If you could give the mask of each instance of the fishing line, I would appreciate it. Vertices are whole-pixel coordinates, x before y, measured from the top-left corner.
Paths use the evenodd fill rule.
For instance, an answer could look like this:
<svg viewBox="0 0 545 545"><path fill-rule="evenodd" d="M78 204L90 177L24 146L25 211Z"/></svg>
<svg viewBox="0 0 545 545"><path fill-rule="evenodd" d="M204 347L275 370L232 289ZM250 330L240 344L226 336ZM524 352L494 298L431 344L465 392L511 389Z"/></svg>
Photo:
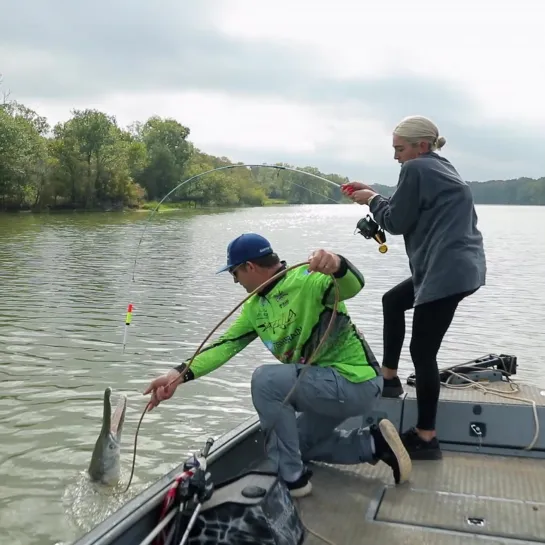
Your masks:
<svg viewBox="0 0 545 545"><path fill-rule="evenodd" d="M135 282L135 273L139 251L149 223L164 201L180 188L191 182L214 172L238 168L271 168L279 171L289 171L305 175L323 181L340 190L340 185L322 176L294 168L277 165L249 164L238 164L236 165L228 165L207 170L184 180L167 193L156 206L149 215L138 243L134 260L132 274L132 281ZM291 269L309 262L304 262L282 270L257 288L244 299L222 320L216 326L203 341L192 357L182 375L167 385L167 389L174 382L184 377L195 358L200 352L206 342L217 329L247 300L255 293ZM135 468L138 435L143 419L151 404L147 403L138 423L134 441L133 458L130 477L124 492L128 491L131 484ZM336 279L332 276L335 286L336 298L332 316L327 330L317 348L308 360L313 358L328 336L335 317L339 297ZM127 332L132 320L133 303L128 304L123 341L123 352L125 349ZM292 184L331 201L337 204L341 202L290 180L287 181ZM295 384L284 401L285 404L295 389ZM298 380L305 374L301 372Z"/></svg>
<svg viewBox="0 0 545 545"><path fill-rule="evenodd" d="M340 190L341 186L324 177L294 168L276 165L239 164L219 167L197 174L183 181L165 195L149 215L138 243L132 270L132 281L135 282L135 271L140 248L149 223L164 201L173 193L190 182L217 171L239 168L271 168L279 171L289 171L305 175L325 182ZM194 360L213 333L243 304L251 297L269 284L289 271L309 263L305 261L281 270L255 289L227 314L210 332L201 343L180 375L168 383L165 388L168 388L177 381L182 381L189 370ZM335 294L335 298L332 310L332 314L327 327L318 345L309 358L305 361L305 365L282 402L282 406L286 405L293 395L298 385L303 378L330 334L336 317L340 296L337 280L331 273ZM139 420L135 434L133 453L133 457L129 479L123 493L127 492L132 482L136 464L137 444L139 432L144 416L151 407L151 401L146 404ZM290 180L286 180L291 184L331 201L337 205L341 202ZM126 344L127 331L132 319L133 304L128 304L123 343L123 352ZM266 452L267 443L278 422L278 418L269 429L264 431L264 447ZM330 545L334 544L316 532L307 527L309 532Z"/></svg>
<svg viewBox="0 0 545 545"><path fill-rule="evenodd" d="M241 164L236 165L228 165L211 169L192 176L183 181L167 193L150 213L145 224L136 249L132 272L132 282L135 282L135 274L138 256L141 245L148 226L155 213L158 211L161 205L166 199L180 188L190 182L198 179L214 172L238 168L269 168L276 169L278 174L282 171L289 171L305 175L319 180L324 181L340 190L340 185L326 178L316 174L290 167L275 165ZM134 305L129 303L127 309L122 345L122 353L125 353L128 330L132 320L132 312ZM286 180L291 184L330 201L336 204L341 204L341 202L290 180Z"/></svg>

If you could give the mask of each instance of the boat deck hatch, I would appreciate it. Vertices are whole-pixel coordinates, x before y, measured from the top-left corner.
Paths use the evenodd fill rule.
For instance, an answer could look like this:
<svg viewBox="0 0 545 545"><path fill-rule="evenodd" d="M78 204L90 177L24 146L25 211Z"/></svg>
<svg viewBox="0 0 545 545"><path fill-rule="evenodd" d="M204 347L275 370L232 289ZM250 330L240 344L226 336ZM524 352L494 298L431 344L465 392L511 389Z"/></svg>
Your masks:
<svg viewBox="0 0 545 545"><path fill-rule="evenodd" d="M408 489L404 490L387 488L375 516L376 521L439 529L498 537L540 541L545 535L545 503L519 501L488 497L482 497L422 490Z"/></svg>

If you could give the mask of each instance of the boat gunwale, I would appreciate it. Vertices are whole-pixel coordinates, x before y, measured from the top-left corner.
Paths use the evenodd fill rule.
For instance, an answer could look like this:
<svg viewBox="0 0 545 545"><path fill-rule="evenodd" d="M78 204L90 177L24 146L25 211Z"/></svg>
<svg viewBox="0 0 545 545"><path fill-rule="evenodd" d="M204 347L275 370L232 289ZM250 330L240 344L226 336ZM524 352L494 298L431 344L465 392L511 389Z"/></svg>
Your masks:
<svg viewBox="0 0 545 545"><path fill-rule="evenodd" d="M70 545L93 545L99 542L113 543L116 538L120 537L138 521L158 507L164 499L166 493L177 475L183 471L183 467L188 458L186 456L182 462L138 494L120 508L94 527L87 533L72 541ZM207 457L207 467L211 470L214 463L218 461L229 451L258 432L260 425L258 416L254 415L216 439Z"/></svg>
<svg viewBox="0 0 545 545"><path fill-rule="evenodd" d="M189 456L185 456L182 462L136 495L117 511L113 513L81 537L74 540L71 545L115 545L127 542L133 537L140 542L142 538L134 536L136 529L149 523L149 518L158 515L160 505L177 475L183 471L183 467ZM259 418L257 414L248 418L216 439L207 458L208 467L217 486L220 481L226 478L231 479L244 470L252 469L252 465L263 460L265 455L260 428ZM537 423L545 410L544 391L538 386L533 384L517 383L521 391L507 403L503 400L484 399L480 400L466 399L468 390L462 390L458 393L449 392L445 399L440 397L439 403L448 406L455 405L461 408L473 405L507 406L510 410L519 404L528 408L523 401L535 403ZM375 411L374 418L390 417L400 432L408 426L414 417L415 394L414 387L409 387L402 395L394 400L385 398L381 399L382 406ZM474 454L487 454L530 459L543 458L545 450L540 448L529 450L519 447L507 448L503 447L469 444L465 441L451 441L439 438L446 451L463 452L468 453L470 447L478 450ZM351 422L353 418L343 423L342 427L351 423L358 426L371 424L369 418L359 422ZM521 398L516 402L520 394L532 394L527 397L535 397L535 401ZM236 458L237 448L243 448L245 456ZM225 464L215 464L225 460ZM362 417L355 417L356 421Z"/></svg>

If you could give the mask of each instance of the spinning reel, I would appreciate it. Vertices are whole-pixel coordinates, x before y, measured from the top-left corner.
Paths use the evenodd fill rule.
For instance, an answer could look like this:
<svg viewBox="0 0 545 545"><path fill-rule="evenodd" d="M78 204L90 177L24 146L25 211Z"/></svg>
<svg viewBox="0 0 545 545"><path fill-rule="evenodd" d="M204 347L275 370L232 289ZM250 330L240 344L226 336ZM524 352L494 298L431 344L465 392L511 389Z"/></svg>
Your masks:
<svg viewBox="0 0 545 545"><path fill-rule="evenodd" d="M384 230L373 220L369 214L366 217L361 219L357 224L356 231L367 239L374 239L379 245L378 251L383 254L387 252L388 248L386 244L386 235Z"/></svg>

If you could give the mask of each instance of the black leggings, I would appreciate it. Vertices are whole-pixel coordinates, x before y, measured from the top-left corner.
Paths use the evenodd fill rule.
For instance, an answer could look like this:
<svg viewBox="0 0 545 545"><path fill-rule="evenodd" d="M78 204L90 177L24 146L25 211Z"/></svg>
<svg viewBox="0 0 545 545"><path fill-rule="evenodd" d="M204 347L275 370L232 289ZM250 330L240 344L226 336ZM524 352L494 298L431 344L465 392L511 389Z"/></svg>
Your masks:
<svg viewBox="0 0 545 545"><path fill-rule="evenodd" d="M444 337L452 321L459 302L474 291L474 290L419 305L414 308L412 335L410 346L410 352L415 370L418 415L417 428L424 430L434 430L440 389L440 381L437 362L437 355ZM405 335L405 312L414 306L414 289L411 277L385 293L382 300L383 304L384 325L383 338L384 345L383 366L389 369L397 370Z"/></svg>

